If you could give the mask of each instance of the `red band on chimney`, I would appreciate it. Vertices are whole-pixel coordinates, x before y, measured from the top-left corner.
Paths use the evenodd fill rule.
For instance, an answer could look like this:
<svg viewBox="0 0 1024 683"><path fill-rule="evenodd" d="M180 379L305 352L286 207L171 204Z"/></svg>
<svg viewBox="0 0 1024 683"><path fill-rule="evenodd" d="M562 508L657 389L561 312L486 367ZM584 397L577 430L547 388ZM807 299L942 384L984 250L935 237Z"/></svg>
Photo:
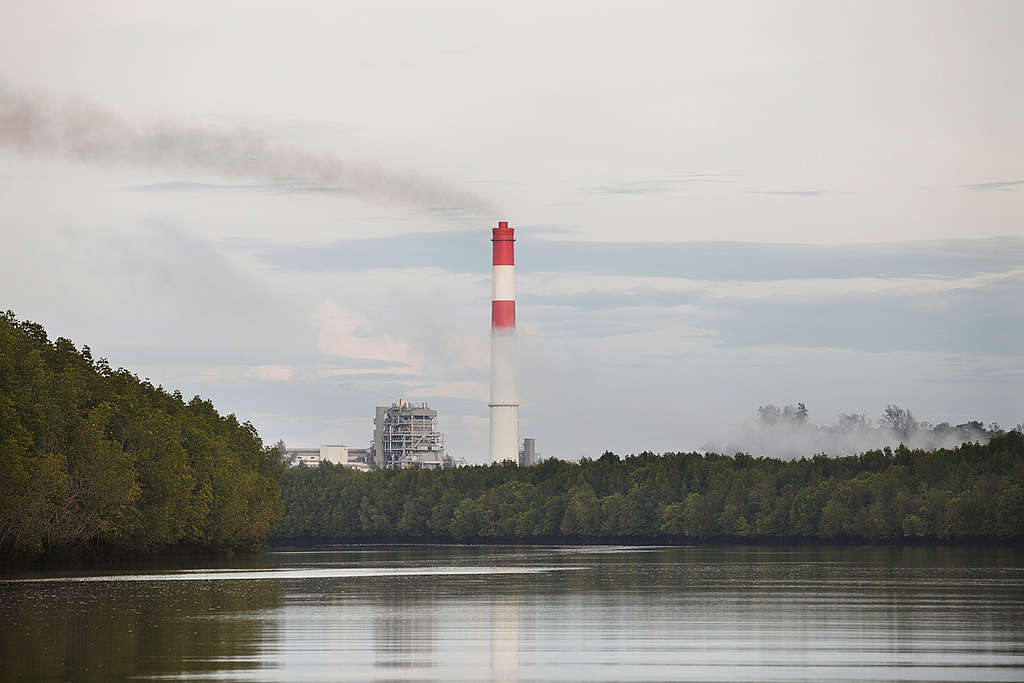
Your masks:
<svg viewBox="0 0 1024 683"><path fill-rule="evenodd" d="M493 265L514 265L514 229L507 227L507 222L502 221L497 228L492 229L493 255Z"/></svg>
<svg viewBox="0 0 1024 683"><path fill-rule="evenodd" d="M515 301L492 301L492 330L499 331L510 331L514 330L516 325L515 314Z"/></svg>

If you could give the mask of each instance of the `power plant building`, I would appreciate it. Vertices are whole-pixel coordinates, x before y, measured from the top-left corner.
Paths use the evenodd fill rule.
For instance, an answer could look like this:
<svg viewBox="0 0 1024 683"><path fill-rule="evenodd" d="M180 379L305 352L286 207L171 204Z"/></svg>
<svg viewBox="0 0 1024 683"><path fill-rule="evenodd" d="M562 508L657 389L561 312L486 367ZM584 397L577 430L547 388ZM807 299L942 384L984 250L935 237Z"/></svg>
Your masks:
<svg viewBox="0 0 1024 683"><path fill-rule="evenodd" d="M437 429L437 411L429 408L426 404L415 405L405 400L400 400L389 407L377 406L375 415L372 454L372 463L375 468L407 468L412 467L432 469L443 466L445 462L445 436Z"/></svg>
<svg viewBox="0 0 1024 683"><path fill-rule="evenodd" d="M323 445L318 448L306 448L284 449L281 455L282 459L288 467L294 467L302 465L315 467L324 462L341 465L353 469L370 469L367 465L357 460L350 458L350 450L346 445L336 444L332 445Z"/></svg>
<svg viewBox="0 0 1024 683"><path fill-rule="evenodd" d="M536 446L534 438L524 438L519 453L519 466L531 466L536 464Z"/></svg>
<svg viewBox="0 0 1024 683"><path fill-rule="evenodd" d="M437 412L424 403L417 405L401 399L389 407L377 406L374 421L373 441L369 448L352 448L342 445L324 445L317 448L286 448L281 443L281 458L290 468L302 465L315 467L324 462L341 465L347 468L363 471L387 468L423 468L430 469L455 464L445 453L445 437L437 428Z"/></svg>

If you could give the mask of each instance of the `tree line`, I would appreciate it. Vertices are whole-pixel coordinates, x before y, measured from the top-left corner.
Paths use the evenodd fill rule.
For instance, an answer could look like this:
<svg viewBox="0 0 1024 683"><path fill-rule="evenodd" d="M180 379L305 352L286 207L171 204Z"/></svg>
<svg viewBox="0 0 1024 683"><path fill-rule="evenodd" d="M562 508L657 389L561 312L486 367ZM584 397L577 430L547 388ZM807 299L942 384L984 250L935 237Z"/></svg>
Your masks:
<svg viewBox="0 0 1024 683"><path fill-rule="evenodd" d="M511 464L431 470L390 470L362 473L329 464L285 471L275 448L265 448L254 427L196 397L188 401L101 359L61 337L51 342L41 325L0 314L0 558L92 549L151 550L185 545L213 549L256 547L272 536L273 541L389 541L422 539L463 541L636 540L691 541L782 539L832 542L980 539L1024 540L1024 429L984 431L987 440L944 449L874 449L857 456L832 458L822 455L790 461L744 454L644 453L622 457L612 453L577 463L549 460L525 469ZM764 421L805 423L807 410L801 406L762 410ZM909 432L927 427L894 410L885 418ZM980 431L980 422L954 427Z"/></svg>
<svg viewBox="0 0 1024 683"><path fill-rule="evenodd" d="M41 324L18 320L11 311L0 315L0 557L35 557L45 553L103 548L155 549L186 545L208 548L246 548L261 544L269 533L280 510L278 481L283 469L274 450L265 448L254 427L232 415L221 416L210 402L196 397L186 402L179 392L170 393L123 369L112 369L105 359L94 360L87 345L78 350L68 338L49 339Z"/></svg>
<svg viewBox="0 0 1024 683"><path fill-rule="evenodd" d="M438 470L391 470L362 473L325 463L315 468L299 467L287 471L281 481L283 514L272 535L273 541L384 541L426 539L465 541L604 541L653 540L679 542L740 541L772 539L814 542L889 542L950 541L958 539L1024 540L1024 433L1016 430L996 434L985 443L966 443L954 449L912 450L904 446L838 458L822 455L790 461L761 457L693 453L641 454L624 457L608 452L599 458L575 463L551 459L531 467L502 464Z"/></svg>

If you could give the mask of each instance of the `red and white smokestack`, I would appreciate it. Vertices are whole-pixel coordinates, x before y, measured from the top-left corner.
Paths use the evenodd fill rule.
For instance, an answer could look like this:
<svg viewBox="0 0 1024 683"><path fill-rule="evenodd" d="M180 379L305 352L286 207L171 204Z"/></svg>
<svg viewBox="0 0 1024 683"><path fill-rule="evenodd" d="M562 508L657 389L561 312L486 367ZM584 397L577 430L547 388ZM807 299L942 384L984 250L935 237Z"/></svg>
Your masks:
<svg viewBox="0 0 1024 683"><path fill-rule="evenodd" d="M492 304L490 420L490 462L509 460L518 463L518 403L516 399L515 372L515 325L514 260L514 229L502 220L492 231L493 255Z"/></svg>

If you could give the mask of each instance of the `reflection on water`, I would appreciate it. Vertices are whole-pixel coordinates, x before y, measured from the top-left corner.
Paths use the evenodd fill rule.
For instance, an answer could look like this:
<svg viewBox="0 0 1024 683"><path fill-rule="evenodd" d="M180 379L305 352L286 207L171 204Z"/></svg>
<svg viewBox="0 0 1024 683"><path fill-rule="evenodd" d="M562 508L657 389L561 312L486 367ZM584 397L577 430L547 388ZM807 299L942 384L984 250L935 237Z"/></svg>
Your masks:
<svg viewBox="0 0 1024 683"><path fill-rule="evenodd" d="M518 599L511 596L500 596L491 603L490 627L491 652L490 671L495 680L514 680L519 666L519 639L520 623L518 605Z"/></svg>
<svg viewBox="0 0 1024 683"><path fill-rule="evenodd" d="M213 583L190 586L187 596L171 584L140 585L127 590L92 584L0 585L0 620L3 624L0 640L0 667L6 680L91 678L112 679L189 671L199 673L248 669L260 659L262 644L277 637L272 622L264 616L281 605L281 585L275 582L247 582L234 584Z"/></svg>
<svg viewBox="0 0 1024 683"><path fill-rule="evenodd" d="M1022 680L1024 671L1024 552L1015 549L881 548L494 548L446 546L348 549L268 553L223 561L220 566L165 569L145 567L96 572L0 577L0 675L4 680L150 678L269 680L537 680Z"/></svg>
<svg viewBox="0 0 1024 683"><path fill-rule="evenodd" d="M359 577L444 575L513 574L535 573L545 571L564 571L582 569L582 567L470 567L377 567L355 568L305 568L301 569L267 568L245 570L213 569L168 571L156 574L151 573L107 574L76 576L62 576L31 578L10 578L6 583L58 583L81 582L195 581L278 579L354 578Z"/></svg>

